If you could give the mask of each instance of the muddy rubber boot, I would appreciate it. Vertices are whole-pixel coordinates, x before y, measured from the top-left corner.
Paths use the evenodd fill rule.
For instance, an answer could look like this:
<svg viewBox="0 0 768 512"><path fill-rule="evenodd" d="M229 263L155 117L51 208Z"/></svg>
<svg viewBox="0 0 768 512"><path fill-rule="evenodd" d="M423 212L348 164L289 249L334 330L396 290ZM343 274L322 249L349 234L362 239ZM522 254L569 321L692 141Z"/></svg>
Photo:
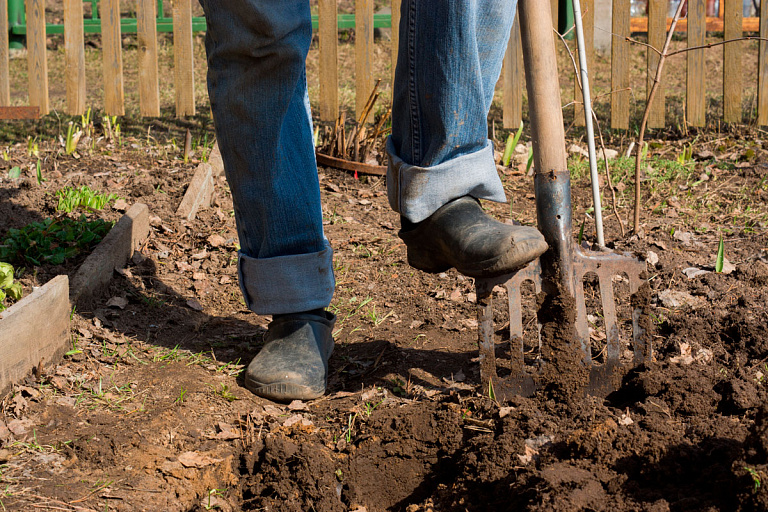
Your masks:
<svg viewBox="0 0 768 512"><path fill-rule="evenodd" d="M403 226L398 235L406 243L408 262L410 266L429 273L439 273L454 267L462 274L472 277L492 277L514 272L541 255L548 247L542 235L536 228L505 224L494 219L485 213L477 200L469 196L463 196L444 205L424 221L414 224L402 219Z"/></svg>
<svg viewBox="0 0 768 512"><path fill-rule="evenodd" d="M276 401L303 400L318 398L325 393L328 369L328 360L333 350L334 342L332 336L336 316L323 310L278 316L268 326L268 330L265 336L265 345L248 366L245 377L245 386L256 395Z"/></svg>

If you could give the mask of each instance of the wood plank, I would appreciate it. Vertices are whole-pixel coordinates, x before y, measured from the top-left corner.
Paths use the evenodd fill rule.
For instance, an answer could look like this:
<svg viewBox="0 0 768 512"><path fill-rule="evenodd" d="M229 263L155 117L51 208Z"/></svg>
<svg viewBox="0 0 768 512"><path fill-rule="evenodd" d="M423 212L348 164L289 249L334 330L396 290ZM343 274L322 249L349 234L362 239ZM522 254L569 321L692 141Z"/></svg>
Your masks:
<svg viewBox="0 0 768 512"><path fill-rule="evenodd" d="M123 72L120 19L120 0L102 0L100 4L102 25L102 42L105 112L109 115L124 115L125 111L124 98Z"/></svg>
<svg viewBox="0 0 768 512"><path fill-rule="evenodd" d="M374 4L373 0L355 0L355 43L356 61L355 65L356 97L356 118L359 119L375 83L373 76L373 10ZM370 113L368 118L363 120L365 124L371 117Z"/></svg>
<svg viewBox="0 0 768 512"><path fill-rule="evenodd" d="M85 305L93 299L102 295L112 278L115 268L122 268L148 235L149 231L149 211L146 205L137 202L123 215L82 264L73 278L70 294L70 299L73 304Z"/></svg>
<svg viewBox="0 0 768 512"><path fill-rule="evenodd" d="M584 0L580 1L582 13L582 20L585 44L589 82L593 85L595 76L594 69L594 57L595 53L594 40L594 33L595 21L594 17L595 13L594 0ZM578 126L585 126L584 107L582 100L582 91L579 85L579 80L574 80L574 99L576 102L574 106L574 124ZM575 53L577 68L580 64L578 54L579 53ZM592 85L592 91L594 90Z"/></svg>
<svg viewBox="0 0 768 512"><path fill-rule="evenodd" d="M724 122L729 123L740 123L742 119L742 60L743 42L735 42L723 45L723 87L724 109ZM743 0L726 0L720 4L724 9L723 13L724 21L724 41L742 37Z"/></svg>
<svg viewBox="0 0 768 512"><path fill-rule="evenodd" d="M724 23L722 18L706 17L706 30L709 32L720 32L724 31ZM632 18L630 24L631 32L643 33L647 32L648 23L648 19L644 17L642 18ZM745 32L759 32L759 18L755 17L742 18L742 30ZM676 32L683 32L687 31L687 18L681 18L676 26ZM671 25L672 18L667 18L667 31Z"/></svg>
<svg viewBox="0 0 768 512"><path fill-rule="evenodd" d="M173 5L173 15L174 67L175 88L176 96L176 117L190 116L195 114L194 83L194 64L192 23L191 0L174 0Z"/></svg>
<svg viewBox="0 0 768 512"><path fill-rule="evenodd" d="M7 0L0 0L0 106L10 106L10 87L9 64L10 57L9 42L9 30L7 4Z"/></svg>
<svg viewBox="0 0 768 512"><path fill-rule="evenodd" d="M687 123L692 126L701 127L705 125L706 109L704 49L687 51L686 113ZM688 0L688 30L687 35L688 47L700 46L706 43L705 23L706 7L706 0Z"/></svg>
<svg viewBox="0 0 768 512"><path fill-rule="evenodd" d="M156 16L157 9L155 0L138 0L137 11L138 67L139 80L140 115L146 117L155 117L160 116L158 62Z"/></svg>
<svg viewBox="0 0 768 512"><path fill-rule="evenodd" d="M630 44L626 39L630 34L630 0L614 0L613 4L612 25L612 30L615 35L612 42L611 57L611 128L629 130L630 105Z"/></svg>
<svg viewBox="0 0 768 512"><path fill-rule="evenodd" d="M64 0L64 20L66 92L66 105L67 113L74 115L79 115L84 113L86 109L86 86L83 17L83 0Z"/></svg>
<svg viewBox="0 0 768 512"><path fill-rule="evenodd" d="M45 13L45 0L26 0L27 34L28 66L29 96L29 105L38 106L43 116L49 113L48 76L46 50Z"/></svg>
<svg viewBox="0 0 768 512"><path fill-rule="evenodd" d="M318 0L318 16L319 60L319 78L320 84L319 107L319 116L322 121L333 122L337 119L339 111L338 86L338 31L337 27L338 19L336 0Z"/></svg>
<svg viewBox="0 0 768 512"><path fill-rule="evenodd" d="M552 17L552 21L554 29L557 30L559 25L559 6L560 0L550 0Z"/></svg>
<svg viewBox="0 0 768 512"><path fill-rule="evenodd" d="M667 0L648 0L649 23L648 32L648 40L649 44L660 51L664 44L666 34L665 27L665 22L667 10ZM664 127L665 119L665 94L663 80L662 80L651 107L648 123L648 128L660 128ZM659 54L647 48L647 79L646 98L648 98L655 76L659 60Z"/></svg>
<svg viewBox="0 0 768 512"><path fill-rule="evenodd" d="M758 75L758 125L763 126L768 125L768 40L768 8L768 1L761 1L760 12L760 37L764 39L760 40L758 59L759 64Z"/></svg>
<svg viewBox="0 0 768 512"><path fill-rule="evenodd" d="M520 28L518 16L516 16L510 35L509 41L504 58L503 69L503 127L507 129L517 129L522 121L522 92L524 88L523 77L523 61Z"/></svg>
<svg viewBox="0 0 768 512"><path fill-rule="evenodd" d="M392 54L391 64L392 68L392 79L393 89L394 91L395 76L397 64L400 38L400 31L399 33L401 14L402 0L391 0L391 32L392 38L391 42Z"/></svg>
<svg viewBox="0 0 768 512"><path fill-rule="evenodd" d="M70 310L68 277L60 274L0 314L0 393L4 394L14 385L32 373L33 369L41 366L49 366L59 360L69 346Z"/></svg>
<svg viewBox="0 0 768 512"><path fill-rule="evenodd" d="M40 118L40 108L36 106L2 106L0 109L0 120L32 120Z"/></svg>

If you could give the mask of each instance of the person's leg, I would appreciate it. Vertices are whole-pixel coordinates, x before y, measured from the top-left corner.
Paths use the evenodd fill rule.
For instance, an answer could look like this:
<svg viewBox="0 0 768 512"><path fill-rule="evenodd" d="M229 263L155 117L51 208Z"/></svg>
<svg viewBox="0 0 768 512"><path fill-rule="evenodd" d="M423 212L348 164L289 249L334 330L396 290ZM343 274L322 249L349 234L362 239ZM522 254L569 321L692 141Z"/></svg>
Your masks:
<svg viewBox="0 0 768 512"><path fill-rule="evenodd" d="M495 166L493 144L488 138L487 117L515 13L516 0L442 1L404 0L402 4L400 44L394 90L392 134L387 145L390 161L387 186L390 205L404 218L401 236L408 246L409 264L429 272L438 272L453 266L465 274L475 276L497 275L513 271L541 254L547 247L536 229L502 224L484 215L475 198L501 202L507 200Z"/></svg>
<svg viewBox="0 0 768 512"><path fill-rule="evenodd" d="M238 261L240 283L247 307L257 313L276 315L267 335L268 346L253 360L246 376L246 385L258 394L272 398L304 398L324 393L328 354L332 346L331 331L334 317L321 310L330 303L334 288L331 249L324 237L320 196L305 75L305 61L312 35L309 2L305 0L244 0L233 2L202 1L207 21L208 86L217 138L233 198L235 216L241 248ZM295 369L308 366L313 367L297 376ZM297 386L306 388L304 392L297 391Z"/></svg>

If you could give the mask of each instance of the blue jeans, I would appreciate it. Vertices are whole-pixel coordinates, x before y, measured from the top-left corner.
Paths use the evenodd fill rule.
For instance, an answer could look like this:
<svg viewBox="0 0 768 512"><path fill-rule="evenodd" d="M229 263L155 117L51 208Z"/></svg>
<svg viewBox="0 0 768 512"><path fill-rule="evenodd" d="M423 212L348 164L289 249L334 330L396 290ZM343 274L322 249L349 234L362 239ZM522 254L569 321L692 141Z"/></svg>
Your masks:
<svg viewBox="0 0 768 512"><path fill-rule="evenodd" d="M309 1L305 0L201 0L207 19L208 86L216 133L232 195L241 250L239 256L239 282L248 308L260 314L290 313L326 307L332 299L334 284L332 251L323 233L322 214L304 65L312 37ZM492 143L488 140L487 118L518 0L403 0L402 5L400 47L393 93L392 134L386 144L390 159L387 183L390 207L412 222L420 222L451 200L467 195L502 202L506 200L495 166Z"/></svg>

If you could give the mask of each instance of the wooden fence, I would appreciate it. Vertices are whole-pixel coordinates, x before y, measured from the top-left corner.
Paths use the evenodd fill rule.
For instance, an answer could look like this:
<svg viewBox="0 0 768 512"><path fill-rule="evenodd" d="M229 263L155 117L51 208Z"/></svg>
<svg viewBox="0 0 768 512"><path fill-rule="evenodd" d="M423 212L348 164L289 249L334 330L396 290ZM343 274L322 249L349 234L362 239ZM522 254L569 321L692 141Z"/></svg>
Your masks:
<svg viewBox="0 0 768 512"><path fill-rule="evenodd" d="M705 18L706 0L689 0L688 17L677 29L687 31L688 46L703 46L687 53L686 120L690 126L704 126L706 111L704 53L706 30L723 31L725 40L741 37L744 31L758 31L762 39L759 43L757 89L757 124L768 125L768 36L768 1L762 1L760 18L742 18L742 0L721 0L720 17ZM647 79L650 86L659 58L656 53L631 43L626 39L635 31L648 31L648 44L661 49L669 21L667 17L667 0L648 0L648 18L630 18L630 0L613 0L610 119L611 128L628 129L630 118L630 51L647 51ZM338 16L336 0L318 0L319 78L320 88L317 111L321 121L334 121L339 113ZM157 0L137 0L137 15L139 108L141 116L159 116L158 44L156 20ZM173 24L175 111L179 117L195 114L192 15L192 0L173 0ZM105 112L110 115L125 115L120 10L120 0L101 0L104 101ZM83 26L83 0L63 0L64 11L66 113L82 114L87 107ZM49 102L46 45L45 0L26 0L29 91L29 104L44 114L50 111ZM374 0L355 0L355 111L361 113L374 83ZM503 123L508 129L518 126L522 117L524 90L519 28L516 23L505 55L502 81ZM723 121L739 123L743 120L742 44L724 44ZM0 107L10 106L8 21L6 0L0 0ZM590 64L594 63L595 0L582 0L583 18ZM649 128L664 127L665 97L662 86L652 106ZM399 27L400 0L391 0L392 27ZM392 29L392 70L397 59L398 30ZM554 21L557 25L557 0L551 0ZM583 112L577 104L575 122L583 121ZM575 83L576 97L581 95Z"/></svg>

